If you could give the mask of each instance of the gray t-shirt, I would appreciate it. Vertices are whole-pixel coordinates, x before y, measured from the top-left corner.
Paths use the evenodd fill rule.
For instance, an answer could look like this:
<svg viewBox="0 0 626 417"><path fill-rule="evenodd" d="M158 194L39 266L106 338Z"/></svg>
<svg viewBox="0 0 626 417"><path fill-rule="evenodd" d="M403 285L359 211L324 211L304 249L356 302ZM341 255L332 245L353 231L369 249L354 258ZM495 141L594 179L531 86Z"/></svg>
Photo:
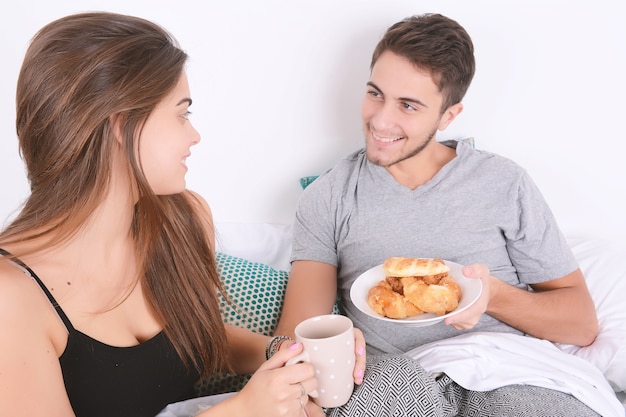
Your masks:
<svg viewBox="0 0 626 417"><path fill-rule="evenodd" d="M571 273L578 265L548 206L537 187L522 168L506 158L473 148L468 143L451 141L445 144L456 148L457 156L440 170L429 182L413 190L399 184L386 169L369 163L363 150L354 152L309 185L300 197L294 227L292 260L314 260L338 267L338 288L341 308L364 333L370 353L400 353L429 342L464 333L442 323L424 327L407 327L377 320L360 312L349 299L350 286L360 274L394 256L441 258L461 264L485 263L495 277L521 288L528 288L528 284L552 280ZM485 313L472 331L520 332Z"/></svg>

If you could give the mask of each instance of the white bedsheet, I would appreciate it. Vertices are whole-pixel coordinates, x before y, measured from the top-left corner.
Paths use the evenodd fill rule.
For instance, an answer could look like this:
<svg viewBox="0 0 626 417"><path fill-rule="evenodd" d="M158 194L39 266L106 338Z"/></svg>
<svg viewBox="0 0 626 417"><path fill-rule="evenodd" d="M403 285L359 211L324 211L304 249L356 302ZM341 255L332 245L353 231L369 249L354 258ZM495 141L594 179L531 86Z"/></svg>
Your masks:
<svg viewBox="0 0 626 417"><path fill-rule="evenodd" d="M476 332L466 334L453 338L428 344L410 351L407 355L417 360L429 373L444 372L466 389L481 391L492 390L502 386L514 384L526 384L548 388L571 394L604 417L625 417L625 410L600 370L584 359L562 352L550 342L530 337L499 333Z"/></svg>

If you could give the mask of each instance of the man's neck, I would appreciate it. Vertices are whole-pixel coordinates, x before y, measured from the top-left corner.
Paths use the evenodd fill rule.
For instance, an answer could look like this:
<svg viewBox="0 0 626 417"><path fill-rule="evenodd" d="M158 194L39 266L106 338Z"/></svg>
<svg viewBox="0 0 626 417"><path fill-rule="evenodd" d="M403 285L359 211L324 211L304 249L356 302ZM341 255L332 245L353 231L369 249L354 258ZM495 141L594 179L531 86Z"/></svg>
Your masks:
<svg viewBox="0 0 626 417"><path fill-rule="evenodd" d="M456 150L435 141L433 141L430 145L417 155L386 168L398 183L412 190L427 183L448 163L456 157Z"/></svg>

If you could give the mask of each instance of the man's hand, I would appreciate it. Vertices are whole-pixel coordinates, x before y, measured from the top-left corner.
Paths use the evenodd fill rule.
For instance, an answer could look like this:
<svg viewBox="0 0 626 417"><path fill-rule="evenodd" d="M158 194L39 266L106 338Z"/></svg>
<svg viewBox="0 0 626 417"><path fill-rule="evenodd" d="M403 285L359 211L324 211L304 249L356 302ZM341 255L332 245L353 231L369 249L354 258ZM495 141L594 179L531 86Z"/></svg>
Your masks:
<svg viewBox="0 0 626 417"><path fill-rule="evenodd" d="M462 271L463 275L471 279L480 279L482 283L482 290L480 295L476 302L462 312L445 319L444 323L453 327L458 330L464 330L473 328L479 321L482 316L486 311L490 298L490 283L491 279L497 279L490 275L489 269L486 265L480 264L473 264L463 267Z"/></svg>

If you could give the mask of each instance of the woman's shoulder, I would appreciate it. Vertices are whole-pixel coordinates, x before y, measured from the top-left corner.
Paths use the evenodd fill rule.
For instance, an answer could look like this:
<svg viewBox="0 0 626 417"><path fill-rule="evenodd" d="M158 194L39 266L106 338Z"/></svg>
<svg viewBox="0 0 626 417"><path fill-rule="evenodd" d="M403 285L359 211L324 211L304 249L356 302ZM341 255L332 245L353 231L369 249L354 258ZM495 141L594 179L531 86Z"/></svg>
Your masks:
<svg viewBox="0 0 626 417"><path fill-rule="evenodd" d="M184 194L188 199L191 205L194 209L198 216L200 220L206 229L210 239L213 248L215 247L214 242L214 224L212 212L209 204L201 195L194 191L190 190L186 190Z"/></svg>
<svg viewBox="0 0 626 417"><path fill-rule="evenodd" d="M46 302L48 302L48 308L52 308L36 282L20 267L6 256L0 258L0 320L3 324L7 320L13 321L24 320L37 317L42 307L46 307Z"/></svg>
<svg viewBox="0 0 626 417"><path fill-rule="evenodd" d="M211 209L208 203L201 195L194 191L186 190L184 194L193 209L199 217L202 222L206 224L210 228L212 228L213 222L213 218Z"/></svg>
<svg viewBox="0 0 626 417"><path fill-rule="evenodd" d="M9 259L9 255L4 256L0 256L0 309L4 312L6 308L18 308L23 304L19 300L30 297L32 292L30 288L32 285L29 278L22 269L17 266L14 262Z"/></svg>
<svg viewBox="0 0 626 417"><path fill-rule="evenodd" d="M192 190L186 190L184 193L189 199L194 206L202 211L206 215L210 218L212 217L212 213L209 205L205 198L198 193Z"/></svg>
<svg viewBox="0 0 626 417"><path fill-rule="evenodd" d="M36 282L20 267L6 257L0 257L0 337L3 341L3 345L7 348L8 338L15 343L51 343L50 335L53 334L53 330L62 326L54 309ZM25 344L22 349L29 349Z"/></svg>
<svg viewBox="0 0 626 417"><path fill-rule="evenodd" d="M25 331L35 331L39 329L47 335L56 334L66 335L67 330L61 321L52 303L33 276L34 272L29 271L27 267L18 260L12 260L9 255L0 255L0 321L3 325L21 323Z"/></svg>
<svg viewBox="0 0 626 417"><path fill-rule="evenodd" d="M67 339L67 334L53 307L35 282L19 267L4 257L0 256L0 341L0 366L3 376L0 380L0 401L5 411L9 410L8 415L24 415L24 411L34 415L42 415L53 409L56 416L61 409L66 416L71 412L67 398L64 394L64 387L58 359ZM38 402L30 404L23 403L29 397L22 393L46 393L50 394L38 397Z"/></svg>

